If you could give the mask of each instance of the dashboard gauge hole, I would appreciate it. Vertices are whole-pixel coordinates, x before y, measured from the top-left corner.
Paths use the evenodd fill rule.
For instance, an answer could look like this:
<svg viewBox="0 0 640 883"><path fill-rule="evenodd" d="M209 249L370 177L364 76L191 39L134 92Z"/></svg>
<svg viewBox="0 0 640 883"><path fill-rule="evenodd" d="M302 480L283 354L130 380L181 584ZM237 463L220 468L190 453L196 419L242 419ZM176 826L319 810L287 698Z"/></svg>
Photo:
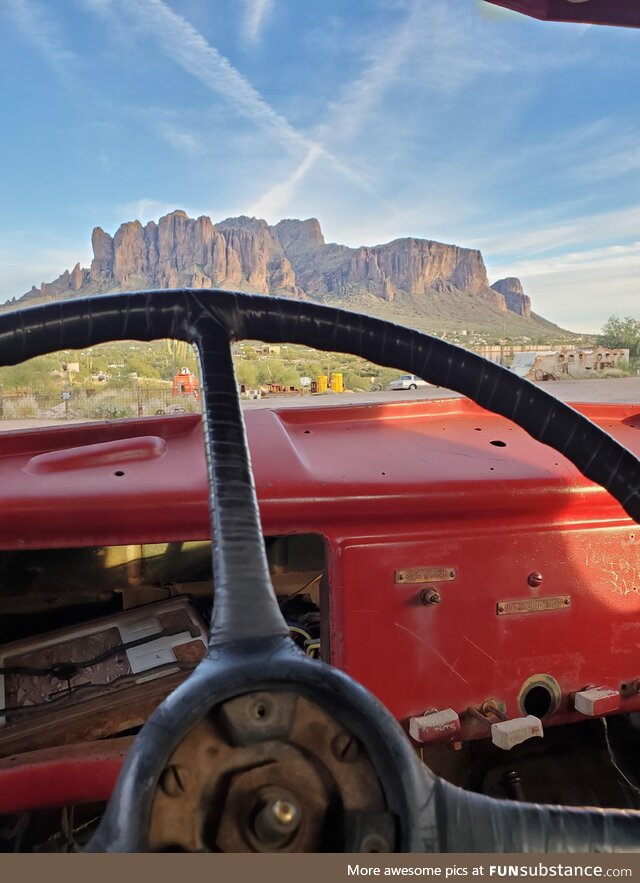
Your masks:
<svg viewBox="0 0 640 883"><path fill-rule="evenodd" d="M522 713L526 715L532 715L542 720L555 713L560 705L561 693L558 683L550 675L538 675L530 678L523 684L519 697L519 703Z"/></svg>

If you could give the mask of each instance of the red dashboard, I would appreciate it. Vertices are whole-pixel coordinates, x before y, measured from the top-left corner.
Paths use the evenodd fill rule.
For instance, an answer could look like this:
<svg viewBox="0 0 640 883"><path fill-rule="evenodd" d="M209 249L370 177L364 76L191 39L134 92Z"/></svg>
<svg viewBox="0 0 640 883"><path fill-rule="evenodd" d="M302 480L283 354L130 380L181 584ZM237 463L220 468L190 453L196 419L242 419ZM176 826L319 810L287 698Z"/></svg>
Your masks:
<svg viewBox="0 0 640 883"><path fill-rule="evenodd" d="M447 707L459 713L493 699L508 717L537 712L547 725L585 717L574 708L576 692L603 686L617 694L621 710L640 710L640 668L636 661L640 637L640 571L638 530L608 493L584 479L570 463L517 428L465 400L252 411L245 414L265 534L318 533L326 539L328 566L327 659L368 686L400 720ZM53 548L206 538L209 532L205 468L199 417L186 416L64 427L0 436L0 546L5 549ZM640 414L636 406L580 405L579 409L632 450L640 452ZM481 720L464 717L462 738L488 735Z"/></svg>

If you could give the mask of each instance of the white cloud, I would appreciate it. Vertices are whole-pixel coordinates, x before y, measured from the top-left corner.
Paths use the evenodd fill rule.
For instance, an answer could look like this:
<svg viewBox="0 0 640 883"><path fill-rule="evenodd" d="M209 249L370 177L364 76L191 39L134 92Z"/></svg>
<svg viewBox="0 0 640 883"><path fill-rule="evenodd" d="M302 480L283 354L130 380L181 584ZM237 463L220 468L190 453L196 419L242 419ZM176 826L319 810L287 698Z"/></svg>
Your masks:
<svg viewBox="0 0 640 883"><path fill-rule="evenodd" d="M285 117L274 109L242 74L184 18L173 11L164 0L118 0L120 8L125 9L140 29L152 34L165 55L220 97L236 112L262 128L271 130L298 155L301 148L307 153L311 151L330 163L342 175L364 187L368 186L359 175L318 143L293 127Z"/></svg>
<svg viewBox="0 0 640 883"><path fill-rule="evenodd" d="M378 36L373 49L367 52L367 64L361 75L346 87L341 98L330 107L327 122L316 127L316 137L318 141L329 145L347 141L362 129L367 117L383 100L387 89L406 66L407 56L420 40L420 30L417 25L422 16L422 9L418 4L412 4L409 13L392 33ZM255 201L247 213L275 219L275 213L286 211L297 189L324 153L314 145L309 148L302 161L298 163L286 179L273 185ZM374 188L360 176L350 173L349 177L376 201L390 208L387 203L375 194Z"/></svg>
<svg viewBox="0 0 640 883"><path fill-rule="evenodd" d="M254 122L272 130L285 142L294 147L309 149L314 144L293 127L284 116L276 112L245 77L213 46L209 44L202 34L185 19L173 11L164 0L121 0L120 4L137 22L140 27L153 35L165 54L209 89L225 100L233 110Z"/></svg>
<svg viewBox="0 0 640 883"><path fill-rule="evenodd" d="M113 218L116 225L129 220L137 220L144 224L150 221L156 221L161 217L176 210L183 210L190 218L196 218L202 215L210 216L215 224L218 218L215 210L184 205L153 198L141 197L142 198L116 206L113 210Z"/></svg>
<svg viewBox="0 0 640 883"><path fill-rule="evenodd" d="M170 146L189 154L195 154L200 148L200 139L197 134L183 129L172 123L159 121L157 124L157 128L160 135Z"/></svg>
<svg viewBox="0 0 640 883"><path fill-rule="evenodd" d="M605 241L609 244L620 244L621 240L629 240L635 237L640 229L640 206L632 206L621 210L582 215L554 224L536 229L526 219L512 218L497 228L487 237L479 237L476 241L478 247L496 255L501 262L510 255L521 262L524 258L546 252L592 242Z"/></svg>
<svg viewBox="0 0 640 883"><path fill-rule="evenodd" d="M45 6L32 0L4 0L1 8L23 35L45 59L60 77L70 81L70 68L77 66L78 56L66 47L56 23L50 16Z"/></svg>
<svg viewBox="0 0 640 883"><path fill-rule="evenodd" d="M578 270L601 269L621 269L634 267L640 263L640 242L635 242L629 245L617 245L572 252L560 255L531 260L518 261L516 266L519 273L530 278L551 275ZM499 275L504 268L496 267L493 272ZM640 278L637 282L640 294Z"/></svg>
<svg viewBox="0 0 640 883"><path fill-rule="evenodd" d="M143 197L116 207L115 212L118 218L118 223L128 220L138 220L142 223L154 220L175 210L178 206L156 199Z"/></svg>
<svg viewBox="0 0 640 883"><path fill-rule="evenodd" d="M465 14L466 1L432 0L427 4L416 0L395 4L401 15L395 25L390 28L386 17L384 26L350 35L349 51L362 51L361 73L338 91L337 98L328 107L325 120L316 126L314 139L334 155L339 149L352 155L349 164L360 168L360 186L368 192L370 203L387 215L420 217L415 209L399 209L406 195L414 206L420 197L422 221L426 215L437 216L441 225L443 214L455 211L455 192L463 176L473 180L473 187L478 188L478 162L460 156L438 161L439 171L431 162L430 175L420 174L409 195L395 189L393 199L398 205L392 206L381 194L385 176L380 174L380 166L391 162L390 152L396 152L401 163L406 154L415 150L416 139L437 141L438 109L450 103L452 94L479 77L525 68L535 69L576 63L576 58L522 46L515 52L499 31ZM294 167L287 178L271 185L253 204L259 206L286 206L315 166L310 150ZM493 137L487 147L482 179L485 187L490 175L497 176L495 141ZM407 114L394 118L396 97L406 102ZM426 123L423 112L427 104L434 108L430 119ZM467 188L463 200L468 211L470 192ZM345 34L339 29L340 45L344 46Z"/></svg>
<svg viewBox="0 0 640 883"><path fill-rule="evenodd" d="M565 254L518 261L502 266L489 264L488 269L491 280L507 276L516 276L521 279L525 291L531 297L535 311L570 329L591 332L598 331L610 313L630 314L640 318L640 240L627 245L615 245L570 252Z"/></svg>
<svg viewBox="0 0 640 883"><path fill-rule="evenodd" d="M267 219L271 223L280 219L281 213L286 211L295 190L298 184L315 164L322 154L320 147L312 147L286 180L275 185L258 199L247 211L249 215Z"/></svg>
<svg viewBox="0 0 640 883"><path fill-rule="evenodd" d="M86 240L72 244L68 244L63 247L41 247L39 242L15 242L11 248L4 247L0 249L0 263L2 267L2 274L0 278L0 303L14 297L19 297L30 289L34 285L38 288L43 281L49 282L58 277L66 269L71 270L78 261L84 267L88 267L92 256Z"/></svg>
<svg viewBox="0 0 640 883"><path fill-rule="evenodd" d="M245 11L243 23L243 33L246 40L251 44L256 44L260 40L264 26L268 17L273 9L273 0L244 0Z"/></svg>

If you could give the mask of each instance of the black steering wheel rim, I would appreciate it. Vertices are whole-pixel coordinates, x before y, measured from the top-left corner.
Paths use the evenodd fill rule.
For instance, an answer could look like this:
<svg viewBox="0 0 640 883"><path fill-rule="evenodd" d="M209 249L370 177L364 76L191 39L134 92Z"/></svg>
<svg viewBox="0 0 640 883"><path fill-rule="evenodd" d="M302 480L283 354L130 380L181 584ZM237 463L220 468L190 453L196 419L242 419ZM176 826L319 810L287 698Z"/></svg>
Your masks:
<svg viewBox="0 0 640 883"><path fill-rule="evenodd" d="M338 715L349 712L325 687L329 684L359 712L351 724L376 760L400 828L395 847L401 850L566 851L638 849L640 814L635 812L574 810L513 804L461 791L423 771L400 728L373 697L345 675L301 657L290 640L271 587L240 404L231 358L231 340L244 339L296 343L357 355L462 393L487 409L509 418L535 438L563 453L584 475L608 489L633 519L640 522L640 465L637 458L580 413L502 367L440 339L378 319L305 302L223 291L186 289L117 294L54 303L0 316L0 362L11 365L57 349L77 349L116 339L152 340L169 337L197 344L201 360L205 435L211 499L215 596L209 653L193 675L154 713L141 732L122 773L107 813L90 849L133 852L145 848L144 821L159 772L175 740L203 711L203 706L267 683L313 692ZM242 657L260 669L268 660L267 674L250 674ZM390 771L404 779L400 793L392 787ZM141 821L142 829L131 831L131 819Z"/></svg>

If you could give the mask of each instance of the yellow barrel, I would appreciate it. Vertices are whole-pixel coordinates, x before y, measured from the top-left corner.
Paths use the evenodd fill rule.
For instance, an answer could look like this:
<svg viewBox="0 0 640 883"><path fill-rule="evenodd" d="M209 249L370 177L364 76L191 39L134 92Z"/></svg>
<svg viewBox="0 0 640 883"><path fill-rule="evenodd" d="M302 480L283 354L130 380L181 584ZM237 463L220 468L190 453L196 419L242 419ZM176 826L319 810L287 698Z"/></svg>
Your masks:
<svg viewBox="0 0 640 883"><path fill-rule="evenodd" d="M344 392L343 379L343 374L339 372L336 372L331 374L331 388L333 392L340 393Z"/></svg>
<svg viewBox="0 0 640 883"><path fill-rule="evenodd" d="M328 379L326 375L319 375L317 379L317 393L324 393L327 391L328 383Z"/></svg>

